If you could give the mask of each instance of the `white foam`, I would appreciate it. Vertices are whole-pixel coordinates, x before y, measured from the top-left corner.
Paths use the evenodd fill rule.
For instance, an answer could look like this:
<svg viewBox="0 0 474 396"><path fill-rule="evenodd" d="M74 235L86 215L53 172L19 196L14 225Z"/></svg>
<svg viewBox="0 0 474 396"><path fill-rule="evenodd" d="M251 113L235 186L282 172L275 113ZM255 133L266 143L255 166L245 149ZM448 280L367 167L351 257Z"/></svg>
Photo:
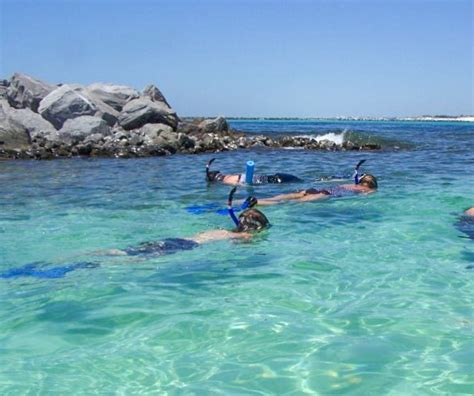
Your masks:
<svg viewBox="0 0 474 396"><path fill-rule="evenodd" d="M318 142L324 141L325 140L330 141L338 145L342 145L344 141L346 132L348 131L348 129L344 129L341 133L334 133L332 132L321 135L299 135L296 137L304 138L317 141Z"/></svg>

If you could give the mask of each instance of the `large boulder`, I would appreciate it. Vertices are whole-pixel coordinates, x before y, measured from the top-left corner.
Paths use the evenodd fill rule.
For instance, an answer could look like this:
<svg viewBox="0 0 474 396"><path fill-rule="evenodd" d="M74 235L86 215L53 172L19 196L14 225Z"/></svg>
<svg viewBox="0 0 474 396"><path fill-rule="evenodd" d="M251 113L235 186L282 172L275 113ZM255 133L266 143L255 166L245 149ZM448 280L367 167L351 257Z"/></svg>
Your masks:
<svg viewBox="0 0 474 396"><path fill-rule="evenodd" d="M63 126L58 133L58 140L66 143L73 144L83 141L89 136L96 135L107 136L111 134L111 128L106 122L106 121L98 117L88 116L81 116L76 118L66 120Z"/></svg>
<svg viewBox="0 0 474 396"><path fill-rule="evenodd" d="M65 84L58 88L52 92L42 100L38 109L43 118L51 122L57 129L61 129L65 121L71 119L87 115L97 115L101 117L110 125L114 125L117 122L118 112L95 96L88 93L84 87L76 84Z"/></svg>
<svg viewBox="0 0 474 396"><path fill-rule="evenodd" d="M132 88L126 86L120 85L97 83L88 86L87 91L114 109L120 112L125 104L134 99L140 97L139 92Z"/></svg>
<svg viewBox="0 0 474 396"><path fill-rule="evenodd" d="M162 145L168 142L173 139L173 136L177 141L177 135L169 125L161 124L145 124L139 131L140 135L142 135L144 139L144 143L147 145Z"/></svg>
<svg viewBox="0 0 474 396"><path fill-rule="evenodd" d="M202 132L207 133L218 133L227 132L229 129L228 123L224 117L216 117L218 118L205 120L200 123L199 126Z"/></svg>
<svg viewBox="0 0 474 396"><path fill-rule="evenodd" d="M37 113L40 101L56 88L56 86L49 84L33 78L25 74L15 73L12 77L7 91L7 95L10 105L16 108L29 108Z"/></svg>
<svg viewBox="0 0 474 396"><path fill-rule="evenodd" d="M53 125L44 119L38 114L29 109L13 109L12 107L10 114L10 119L15 123L22 126L28 133L31 139L42 138L48 139L53 138L57 131L54 129Z"/></svg>
<svg viewBox="0 0 474 396"><path fill-rule="evenodd" d="M11 116L12 109L6 100L0 100L0 150L5 149L10 150L21 149L25 149L29 147L31 143L31 140L28 132L24 126L16 122Z"/></svg>
<svg viewBox="0 0 474 396"><path fill-rule="evenodd" d="M127 103L123 108L119 116L119 123L124 129L128 130L142 127L144 125L150 123L162 123L170 126L174 129L176 129L178 122L178 118L174 110L162 102L154 102L148 98L138 98L140 99L135 99Z"/></svg>
<svg viewBox="0 0 474 396"><path fill-rule="evenodd" d="M93 102L97 109L95 116L101 117L102 119L106 121L109 126L114 126L118 120L119 112L104 102L94 94L89 94L88 96ZM82 93L87 96L85 91L81 90Z"/></svg>
<svg viewBox="0 0 474 396"><path fill-rule="evenodd" d="M143 96L146 97L150 98L152 101L157 102L162 102L166 104L166 106L171 107L164 96L161 92L155 85L151 84L145 87L142 93Z"/></svg>

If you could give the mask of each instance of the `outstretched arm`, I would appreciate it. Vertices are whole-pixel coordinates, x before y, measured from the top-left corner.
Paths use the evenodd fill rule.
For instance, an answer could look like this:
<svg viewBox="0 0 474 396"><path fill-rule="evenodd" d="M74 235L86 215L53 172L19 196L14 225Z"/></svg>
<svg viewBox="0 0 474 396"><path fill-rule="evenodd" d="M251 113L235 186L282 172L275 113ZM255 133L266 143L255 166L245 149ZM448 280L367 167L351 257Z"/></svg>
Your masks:
<svg viewBox="0 0 474 396"><path fill-rule="evenodd" d="M213 230L209 231L206 231L189 238L185 238L200 244L205 243L222 240L231 239L250 239L252 235L250 233L240 232L235 232L224 230Z"/></svg>

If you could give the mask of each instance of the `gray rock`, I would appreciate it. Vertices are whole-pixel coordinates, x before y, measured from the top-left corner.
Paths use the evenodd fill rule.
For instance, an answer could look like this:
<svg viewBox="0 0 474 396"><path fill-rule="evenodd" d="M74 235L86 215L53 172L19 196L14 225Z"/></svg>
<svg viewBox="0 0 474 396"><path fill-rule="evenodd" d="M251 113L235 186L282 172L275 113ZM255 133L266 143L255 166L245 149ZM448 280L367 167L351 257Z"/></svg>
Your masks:
<svg viewBox="0 0 474 396"><path fill-rule="evenodd" d="M67 120L61 129L58 133L59 140L67 143L74 144L83 141L92 135L97 135L106 136L111 134L111 129L104 120L98 117L88 116L83 116Z"/></svg>
<svg viewBox="0 0 474 396"><path fill-rule="evenodd" d="M142 127L144 125L150 123L163 123L170 126L174 129L176 128L178 122L178 118L175 112L170 108L161 102L154 102L148 98L138 98L140 99L135 99L127 103L123 108L119 116L119 123L124 129L128 130Z"/></svg>
<svg viewBox="0 0 474 396"><path fill-rule="evenodd" d="M88 86L87 91L114 109L120 112L125 104L134 99L140 97L139 92L132 88L126 86L120 85L108 84L100 83L96 83Z"/></svg>
<svg viewBox="0 0 474 396"><path fill-rule="evenodd" d="M166 106L171 107L164 96L161 92L155 85L151 84L145 87L142 93L142 95L151 99L152 101L157 102L162 102L166 104Z"/></svg>
<svg viewBox="0 0 474 396"><path fill-rule="evenodd" d="M0 99L4 99L7 98L7 92L9 84L8 80L2 79L0 81Z"/></svg>
<svg viewBox="0 0 474 396"><path fill-rule="evenodd" d="M26 149L31 145L31 140L28 132L26 128L12 119L11 114L12 109L6 100L0 100L0 150L4 149L9 150L19 150Z"/></svg>
<svg viewBox="0 0 474 396"><path fill-rule="evenodd" d="M56 88L55 86L38 80L24 74L16 73L12 77L7 92L8 100L11 105L16 108L29 108L37 113L38 107L41 101L45 97Z"/></svg>
<svg viewBox="0 0 474 396"><path fill-rule="evenodd" d="M93 94L89 94L83 86L76 84L65 84L53 91L45 98L41 101L39 109L40 114L54 125L59 130L66 120L86 115L95 115L104 119L109 125L113 126L117 121L119 113Z"/></svg>
<svg viewBox="0 0 474 396"><path fill-rule="evenodd" d="M143 136L145 145L158 145L163 144L164 138L159 136L162 134L165 136L171 136L168 134L176 134L171 127L165 124L147 124L140 128L139 133Z"/></svg>
<svg viewBox="0 0 474 396"><path fill-rule="evenodd" d="M218 117L218 118L207 120L202 121L199 125L199 126L204 133L212 133L227 132L229 129L228 123L224 117Z"/></svg>
<svg viewBox="0 0 474 396"><path fill-rule="evenodd" d="M28 132L32 140L33 139L40 138L44 138L48 139L55 135L57 131L55 129L52 124L45 120L38 114L29 109L14 109L12 108L10 112L10 117L13 121L19 125L23 126Z"/></svg>
<svg viewBox="0 0 474 396"><path fill-rule="evenodd" d="M53 91L42 100L38 109L38 110L42 117L51 122L57 129L61 128L66 120L87 115L93 115L97 112L97 108L90 97L84 95L80 86L76 85L71 85L65 84Z"/></svg>
<svg viewBox="0 0 474 396"><path fill-rule="evenodd" d="M99 98L93 94L88 94L92 102L93 102L97 109L95 116L98 116L105 120L109 126L114 126L118 120L119 112L104 102ZM83 92L86 96L86 91L80 91Z"/></svg>

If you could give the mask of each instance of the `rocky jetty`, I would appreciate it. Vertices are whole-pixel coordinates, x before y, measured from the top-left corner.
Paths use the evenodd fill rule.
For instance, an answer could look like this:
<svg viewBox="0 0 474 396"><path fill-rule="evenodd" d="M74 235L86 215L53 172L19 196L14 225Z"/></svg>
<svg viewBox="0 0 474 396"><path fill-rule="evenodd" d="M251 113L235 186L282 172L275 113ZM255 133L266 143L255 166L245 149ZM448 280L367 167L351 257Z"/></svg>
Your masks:
<svg viewBox="0 0 474 396"><path fill-rule="evenodd" d="M359 145L349 142L338 145L330 141L317 141L309 137L251 135L232 130L224 118L181 120L157 87L150 84L141 92L127 86L97 83L86 86L75 84L49 84L24 74L16 73L8 80L0 80L0 159L14 158L19 159L49 159L79 156L116 157L137 157L167 155L177 153L201 153L253 148L295 148L315 150L374 150L382 148L377 145Z"/></svg>

